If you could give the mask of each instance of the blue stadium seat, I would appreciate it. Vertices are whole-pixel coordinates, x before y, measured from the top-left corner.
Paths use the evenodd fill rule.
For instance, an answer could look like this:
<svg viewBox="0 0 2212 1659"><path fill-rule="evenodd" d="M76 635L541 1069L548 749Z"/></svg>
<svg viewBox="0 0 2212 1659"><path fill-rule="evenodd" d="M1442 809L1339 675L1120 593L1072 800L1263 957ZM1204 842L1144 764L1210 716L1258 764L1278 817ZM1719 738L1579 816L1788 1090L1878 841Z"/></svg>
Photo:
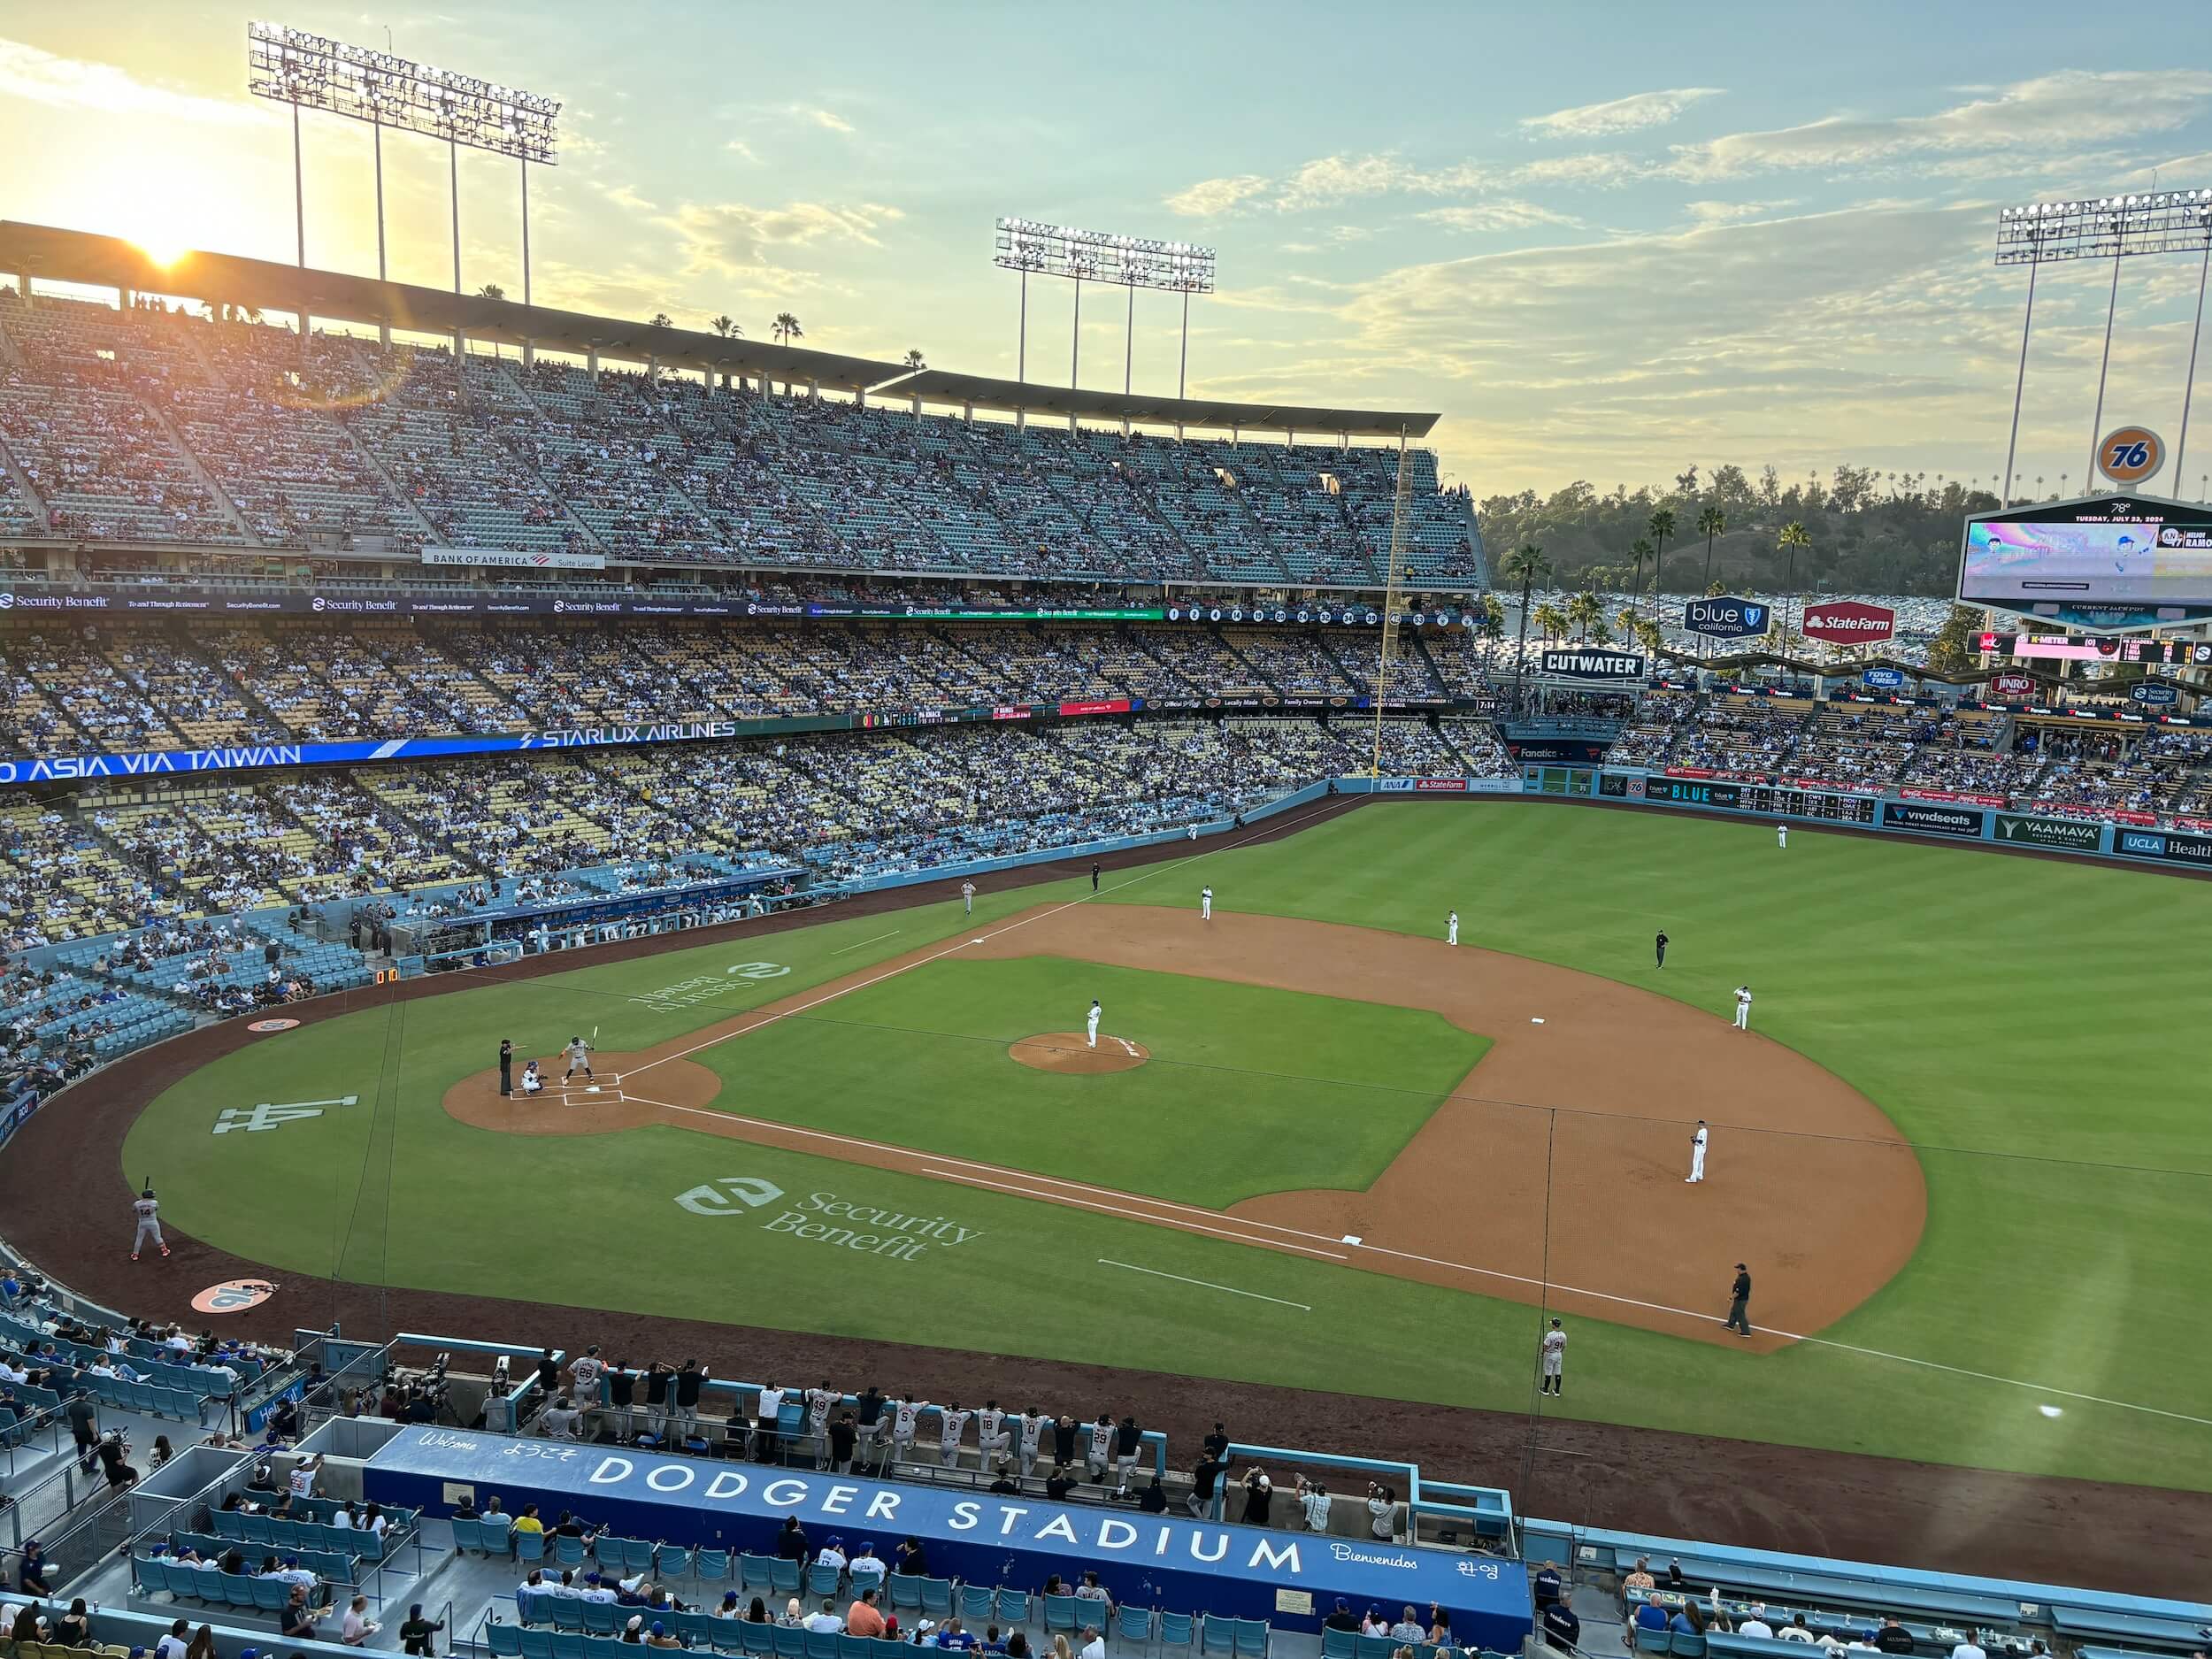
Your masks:
<svg viewBox="0 0 2212 1659"><path fill-rule="evenodd" d="M1234 1655L1236 1649L1236 1633L1233 1620L1208 1613L1202 1616L1201 1625L1200 1651L1204 1655Z"/></svg>
<svg viewBox="0 0 2212 1659"><path fill-rule="evenodd" d="M580 1619L573 1629L563 1623L557 1611L555 1618L556 1627L551 1637L553 1659L586 1659L585 1638L580 1628ZM557 1601L567 1601L569 1598L557 1598Z"/></svg>
<svg viewBox="0 0 2212 1659"><path fill-rule="evenodd" d="M727 1550L700 1548L693 1553L692 1570L694 1578L701 1583L716 1583L726 1580L730 1577L731 1555Z"/></svg>
<svg viewBox="0 0 2212 1659"><path fill-rule="evenodd" d="M624 1622L620 1611L614 1602L586 1601L580 1603L583 1628L588 1633L610 1636L618 1635Z"/></svg>
<svg viewBox="0 0 2212 1659"><path fill-rule="evenodd" d="M483 1626L481 1632L485 1645L494 1659L520 1659L522 1647L519 1626L491 1620Z"/></svg>
<svg viewBox="0 0 2212 1659"><path fill-rule="evenodd" d="M1115 1623L1115 1633L1118 1640L1143 1646L1149 1642L1153 1634L1154 1613L1151 1609L1141 1609L1125 1603L1117 1609ZM1349 1659L1347 1655L1337 1655L1334 1659Z"/></svg>
<svg viewBox="0 0 2212 1659"><path fill-rule="evenodd" d="M809 1567L806 1577L807 1594L812 1597L833 1597L838 1592L841 1577L840 1568L818 1561Z"/></svg>
<svg viewBox="0 0 2212 1659"><path fill-rule="evenodd" d="M834 1632L803 1632L806 1659L840 1659L838 1637Z"/></svg>
<svg viewBox="0 0 2212 1659"><path fill-rule="evenodd" d="M1233 1621L1233 1648L1239 1659L1266 1659L1271 1637L1271 1627L1265 1619L1238 1617Z"/></svg>

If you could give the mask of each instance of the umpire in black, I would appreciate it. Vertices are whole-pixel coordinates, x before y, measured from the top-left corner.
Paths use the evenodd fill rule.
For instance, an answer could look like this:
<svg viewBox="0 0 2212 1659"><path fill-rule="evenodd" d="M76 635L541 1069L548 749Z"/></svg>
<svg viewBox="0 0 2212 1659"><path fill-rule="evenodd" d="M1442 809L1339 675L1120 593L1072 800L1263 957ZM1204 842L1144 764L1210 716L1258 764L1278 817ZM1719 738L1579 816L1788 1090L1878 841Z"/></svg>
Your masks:
<svg viewBox="0 0 2212 1659"><path fill-rule="evenodd" d="M503 1039L498 1052L498 1061L500 1082L500 1094L511 1097L513 1092L512 1075L512 1064L513 1050L511 1040Z"/></svg>
<svg viewBox="0 0 2212 1659"><path fill-rule="evenodd" d="M1726 1326L1746 1338L1753 1333L1747 1317L1747 1306L1752 1290L1752 1280L1746 1263L1738 1263L1732 1289L1732 1297Z"/></svg>

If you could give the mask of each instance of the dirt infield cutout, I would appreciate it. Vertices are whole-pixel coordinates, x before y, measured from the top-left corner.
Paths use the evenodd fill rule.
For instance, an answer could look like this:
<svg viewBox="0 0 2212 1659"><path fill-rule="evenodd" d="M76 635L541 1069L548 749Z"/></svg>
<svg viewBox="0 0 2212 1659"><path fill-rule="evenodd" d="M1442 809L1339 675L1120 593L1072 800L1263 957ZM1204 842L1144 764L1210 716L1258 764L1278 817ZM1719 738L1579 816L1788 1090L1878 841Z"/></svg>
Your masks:
<svg viewBox="0 0 2212 1659"><path fill-rule="evenodd" d="M1009 1056L1019 1064L1049 1072L1079 1075L1092 1075L1124 1072L1142 1065L1151 1057L1148 1048L1131 1039L1101 1034L1094 1045L1085 1033L1056 1032L1024 1038L1009 1047Z"/></svg>
<svg viewBox="0 0 2212 1659"><path fill-rule="evenodd" d="M1880 1288L1913 1255L1926 1221L1926 1189L1917 1158L1878 1106L1806 1057L1710 1013L1625 983L1468 946L1333 924L1125 905L1048 907L1009 918L979 940L916 950L637 1053L599 1056L602 1094L503 1099L489 1070L455 1084L443 1101L451 1116L480 1128L525 1134L604 1133L657 1123L1008 1194L1685 1336L1770 1350L1832 1324ZM714 1107L722 1079L688 1056L951 953L980 959L1050 956L1429 1010L1494 1040L1492 1048L1369 1188L1274 1193L1217 1210L748 1116ZM1009 1055L1045 1070L1124 1068L1149 1060L1058 1032L1021 1040ZM1763 1330L1747 1345L1721 1330L1734 1262L1758 1263L1751 1317ZM1712 1125L1706 1179L1686 1182L1690 1133L1701 1117Z"/></svg>

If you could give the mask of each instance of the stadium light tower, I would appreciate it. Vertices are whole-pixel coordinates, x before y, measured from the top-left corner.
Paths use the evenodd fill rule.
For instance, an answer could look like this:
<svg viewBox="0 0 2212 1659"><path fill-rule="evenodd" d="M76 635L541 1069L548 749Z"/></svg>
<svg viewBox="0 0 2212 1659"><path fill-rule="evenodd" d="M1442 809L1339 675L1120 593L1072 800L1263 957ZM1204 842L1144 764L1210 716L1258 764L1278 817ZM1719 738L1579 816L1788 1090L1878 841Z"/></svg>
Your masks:
<svg viewBox="0 0 2212 1659"><path fill-rule="evenodd" d="M2139 193L2031 204L2001 210L1994 263L2000 266L2026 265L2031 271L2007 462L2001 480L2001 502L2009 506L2037 273L2043 264L2110 257L2113 265L2087 476L2094 480L2121 263L2126 257L2192 251L2200 252L2200 285L2176 464L2177 478L2185 442L2207 274L2212 274L2212 188Z"/></svg>
<svg viewBox="0 0 2212 1659"><path fill-rule="evenodd" d="M454 292L461 293L457 152L464 147L516 158L521 168L523 303L531 304L527 174L529 165L555 165L560 101L275 24L255 21L248 25L249 88L253 95L292 105L298 262L304 267L303 195L298 119L303 106L369 123L373 134L380 280L387 277L380 135L385 126L445 141L449 146L452 216Z"/></svg>
<svg viewBox="0 0 2212 1659"><path fill-rule="evenodd" d="M1187 373L1189 296L1215 291L1216 250L1193 244L1117 235L1002 216L996 222L995 265L1021 273L1020 344L1018 349L1018 380L1025 380L1026 282L1029 273L1071 278L1075 283L1075 341L1071 348L1071 388L1079 365L1080 286L1085 280L1124 285L1128 291L1124 394L1131 391L1133 364L1133 311L1135 292L1141 288L1182 295L1181 351L1177 398L1182 398Z"/></svg>

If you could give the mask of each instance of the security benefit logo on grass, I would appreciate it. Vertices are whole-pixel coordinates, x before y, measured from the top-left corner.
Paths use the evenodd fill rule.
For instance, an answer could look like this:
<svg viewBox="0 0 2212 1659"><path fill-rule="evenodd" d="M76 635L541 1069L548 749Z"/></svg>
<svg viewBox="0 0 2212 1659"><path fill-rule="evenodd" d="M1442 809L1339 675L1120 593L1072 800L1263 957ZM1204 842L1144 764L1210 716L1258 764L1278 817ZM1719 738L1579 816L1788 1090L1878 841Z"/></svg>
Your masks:
<svg viewBox="0 0 2212 1659"><path fill-rule="evenodd" d="M626 999L632 1002L661 1012L674 1011L721 996L730 976L754 981L772 979L790 974L789 965L768 962L743 962L730 965L722 974L696 976Z"/></svg>
<svg viewBox="0 0 2212 1659"><path fill-rule="evenodd" d="M762 1231L905 1263L919 1259L933 1245L950 1248L983 1237L983 1230L966 1227L946 1217L912 1215L841 1198L834 1193L815 1192L798 1197L795 1207L757 1219ZM722 1178L688 1189L675 1198L676 1204L698 1216L726 1217L762 1210L785 1198L783 1189L760 1178Z"/></svg>

